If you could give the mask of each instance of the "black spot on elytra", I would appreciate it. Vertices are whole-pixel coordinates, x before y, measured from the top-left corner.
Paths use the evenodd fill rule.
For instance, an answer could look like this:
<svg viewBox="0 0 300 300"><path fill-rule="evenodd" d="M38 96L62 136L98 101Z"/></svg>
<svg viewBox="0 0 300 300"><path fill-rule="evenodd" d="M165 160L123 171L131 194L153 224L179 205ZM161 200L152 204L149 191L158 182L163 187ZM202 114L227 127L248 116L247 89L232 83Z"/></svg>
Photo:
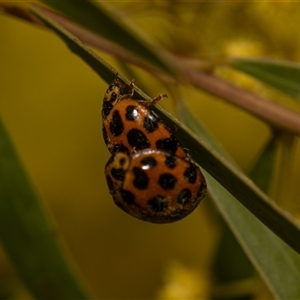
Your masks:
<svg viewBox="0 0 300 300"><path fill-rule="evenodd" d="M129 152L127 148L127 147L122 144L118 144L114 145L114 146L111 152L113 153L120 152L126 153L129 154Z"/></svg>
<svg viewBox="0 0 300 300"><path fill-rule="evenodd" d="M113 103L116 99L117 98L117 94L114 92L113 92L110 97L109 102Z"/></svg>
<svg viewBox="0 0 300 300"><path fill-rule="evenodd" d="M124 180L125 174L124 170L121 168L112 168L110 172L113 178L117 180L122 181Z"/></svg>
<svg viewBox="0 0 300 300"><path fill-rule="evenodd" d="M127 105L126 112L126 116L125 114L126 119L130 121L134 121L139 118L139 113L136 107L137 106L130 105L128 107Z"/></svg>
<svg viewBox="0 0 300 300"><path fill-rule="evenodd" d="M176 179L173 175L168 173L163 173L165 174L160 175L159 180L158 179L159 184L162 188L166 190L173 189L175 185L177 180Z"/></svg>
<svg viewBox="0 0 300 300"><path fill-rule="evenodd" d="M143 158L141 161L142 166L147 169L151 169L157 165L157 162L155 158L151 156L150 156Z"/></svg>
<svg viewBox="0 0 300 300"><path fill-rule="evenodd" d="M147 188L149 183L149 178L146 173L146 172L141 169L142 168L135 167L134 166L133 171L135 177L133 182L134 186L138 189L143 190Z"/></svg>
<svg viewBox="0 0 300 300"><path fill-rule="evenodd" d="M197 168L194 164L190 164L192 165L186 169L184 173L184 176L186 180L190 183L192 183L192 184L196 182L197 176Z"/></svg>
<svg viewBox="0 0 300 300"><path fill-rule="evenodd" d="M127 134L128 143L136 150L140 150L145 149L150 147L150 144L148 139L144 133L140 130L135 128L130 130L129 131Z"/></svg>
<svg viewBox="0 0 300 300"><path fill-rule="evenodd" d="M106 178L107 183L109 190L109 191L113 193L115 189L115 187L113 181L110 176L107 175Z"/></svg>
<svg viewBox="0 0 300 300"><path fill-rule="evenodd" d="M169 153L166 153L166 156L165 163L168 168L172 169L177 165L177 161L175 156Z"/></svg>
<svg viewBox="0 0 300 300"><path fill-rule="evenodd" d="M107 119L106 118L109 114L110 112L113 108L113 104L108 101L104 101L102 107L102 115L103 119Z"/></svg>
<svg viewBox="0 0 300 300"><path fill-rule="evenodd" d="M150 132L150 133L154 131L158 128L158 124L160 121L159 117L154 114L155 113L149 113L144 120L144 128L148 131L146 132Z"/></svg>
<svg viewBox="0 0 300 300"><path fill-rule="evenodd" d="M109 142L106 130L105 126L102 126L102 132L104 141L107 146L109 143Z"/></svg>
<svg viewBox="0 0 300 300"><path fill-rule="evenodd" d="M177 198L177 203L182 204L180 205L184 205L189 202L190 202L192 195L191 191L189 190L191 189L185 188L187 189L183 189L179 194Z"/></svg>
<svg viewBox="0 0 300 300"><path fill-rule="evenodd" d="M135 202L135 198L134 194L127 190L121 189L120 193L122 197L122 199L126 204L130 205L134 203Z"/></svg>
<svg viewBox="0 0 300 300"><path fill-rule="evenodd" d="M111 132L113 136L118 136L122 134L124 130L124 126L122 120L122 119L118 110L115 110L113 113L112 120L109 125L110 125L110 132Z"/></svg>
<svg viewBox="0 0 300 300"><path fill-rule="evenodd" d="M161 139L156 142L156 145L157 149L162 150L163 150L170 153L174 155L176 153L178 146L178 142L174 136L173 135L169 138Z"/></svg>
<svg viewBox="0 0 300 300"><path fill-rule="evenodd" d="M168 207L169 203L167 199L159 195L152 198L148 201L148 205L152 211L159 212L165 211Z"/></svg>

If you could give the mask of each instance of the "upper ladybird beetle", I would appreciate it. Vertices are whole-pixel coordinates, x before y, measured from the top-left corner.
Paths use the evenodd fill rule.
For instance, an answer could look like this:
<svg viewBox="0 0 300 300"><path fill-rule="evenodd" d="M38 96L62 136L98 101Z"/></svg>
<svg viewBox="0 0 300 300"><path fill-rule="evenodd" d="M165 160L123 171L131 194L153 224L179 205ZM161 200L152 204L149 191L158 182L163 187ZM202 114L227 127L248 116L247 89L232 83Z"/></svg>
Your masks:
<svg viewBox="0 0 300 300"><path fill-rule="evenodd" d="M187 157L187 152L175 137L172 132L149 107L167 95L159 95L151 101L141 101L133 99L134 89L134 84L132 81L129 86L129 94L123 94L124 86L117 77L108 88L104 96L102 106L103 134L104 140L108 148L111 153L118 151L124 152L129 154L133 151L138 151L149 148L168 152L179 157Z"/></svg>

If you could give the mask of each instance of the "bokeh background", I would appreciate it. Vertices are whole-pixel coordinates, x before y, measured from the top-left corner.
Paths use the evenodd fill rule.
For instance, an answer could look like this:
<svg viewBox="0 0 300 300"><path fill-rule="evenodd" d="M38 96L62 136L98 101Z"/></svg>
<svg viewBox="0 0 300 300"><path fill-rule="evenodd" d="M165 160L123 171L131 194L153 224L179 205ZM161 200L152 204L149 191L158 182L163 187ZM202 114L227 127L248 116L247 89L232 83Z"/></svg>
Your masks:
<svg viewBox="0 0 300 300"><path fill-rule="evenodd" d="M51 32L5 15L0 15L0 112L31 178L50 212L79 272L98 299L136 299L177 297L181 299L206 299L210 284L211 266L218 238L218 215L211 211L210 204L205 200L193 214L179 222L167 225L154 225L137 220L125 214L115 206L108 192L104 176L104 166L110 155L102 139L101 130L101 101L107 86L93 71L67 49L60 39ZM177 3L170 1L157 1L141 3L126 2L117 4L124 12L124 18L131 19L158 44L178 54L200 57L221 57L229 55L246 56L264 56L300 62L300 44L299 33L300 3L287 1L273 2L221 2ZM182 90L188 105L209 130L231 155L242 169L247 168L270 134L268 126L243 111L191 87L183 86ZM261 94L299 111L299 107L289 98L246 77L224 68L217 72L222 76L245 88ZM14 292L16 298L30 298L18 279L4 253L0 250L0 296ZM167 92L166 88L145 72L135 68L137 83L144 85L152 96ZM119 67L119 62L106 53L98 53L115 67ZM172 112L172 99L164 99L160 104ZM299 150L295 162L295 177L299 179ZM299 186L291 192L297 196Z"/></svg>

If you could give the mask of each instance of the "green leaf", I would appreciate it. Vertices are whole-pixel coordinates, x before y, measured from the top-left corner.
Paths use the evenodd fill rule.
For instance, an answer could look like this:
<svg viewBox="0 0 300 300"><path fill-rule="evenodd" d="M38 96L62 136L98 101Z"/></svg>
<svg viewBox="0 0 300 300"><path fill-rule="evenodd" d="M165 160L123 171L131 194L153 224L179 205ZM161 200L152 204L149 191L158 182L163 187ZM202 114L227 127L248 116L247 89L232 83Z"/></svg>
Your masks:
<svg viewBox="0 0 300 300"><path fill-rule="evenodd" d="M252 263L263 278L277 299L300 299L300 256L265 226L252 214L246 209L214 179L209 174L205 174L208 184L210 194L219 211L233 232L243 249L250 259ZM273 167L272 165L274 154L274 140L271 141L266 148L253 167L250 173L254 178L262 187L267 188ZM186 108L182 105L178 110L181 119L196 133L203 136L206 141L211 144L216 144L205 129ZM264 212L260 212L271 218L271 208L267 208ZM274 221L285 227L280 217L275 217ZM219 145L216 149L225 157L228 157ZM290 236L298 243L298 236ZM257 204L255 197L252 197L253 203ZM268 172L257 172L263 169ZM244 276L246 273L239 275Z"/></svg>
<svg viewBox="0 0 300 300"><path fill-rule="evenodd" d="M215 256L212 272L213 284L211 291L211 295L210 299L215 300L224 300L233 299L237 300L248 299L254 299L255 294L254 283L256 275L255 269L248 258L230 229L223 220L221 223L221 228L219 244L217 246L217 252Z"/></svg>
<svg viewBox="0 0 300 300"><path fill-rule="evenodd" d="M219 154L213 147L189 130L182 124L159 106L153 108L170 128L178 127L174 135L188 148L193 159L213 176L218 181L249 210L276 234L300 254L300 228L299 224L292 216L288 216L260 190L257 186L229 161ZM36 10L32 11L61 37L73 52L77 54L85 61L105 80L111 79L107 82L111 83L113 79L115 70L102 60L95 55L92 51L84 46L73 36ZM140 89L136 88L134 96L141 100L145 99L149 101L150 97L144 94ZM128 80L119 74L120 78L128 84Z"/></svg>
<svg viewBox="0 0 300 300"><path fill-rule="evenodd" d="M280 61L268 59L256 59L236 58L232 58L230 64L232 67L238 70L248 74L281 91L293 97L300 98L300 64L293 63L284 61Z"/></svg>
<svg viewBox="0 0 300 300"><path fill-rule="evenodd" d="M270 187L271 182L275 167L276 155L276 150L277 136L275 133L273 136L264 148L262 152L254 162L252 166L249 171L249 176L263 191L268 192Z"/></svg>
<svg viewBox="0 0 300 300"><path fill-rule="evenodd" d="M248 256L255 267L276 297L278 299L299 299L300 295L300 268L299 270L300 262L299 255L284 243L266 227L262 225L257 218L248 211L238 202L221 186L216 181L212 181L212 178L208 176L207 179L211 188L210 191L216 205Z"/></svg>
<svg viewBox="0 0 300 300"><path fill-rule="evenodd" d="M212 290L213 299L226 299L235 297L235 299L242 299L246 296L253 298L255 291L253 288L253 276L255 275L253 266L237 241L232 232L224 222L222 221L221 234L213 268L213 277L215 280L215 284ZM268 192L275 164L276 144L277 136L273 136L254 163L250 172L250 176L254 181L263 191ZM240 285L244 288L242 290L230 288L232 284L236 285ZM246 286L244 282L250 282ZM227 287L225 291L223 287Z"/></svg>
<svg viewBox="0 0 300 300"><path fill-rule="evenodd" d="M0 235L3 246L9 258L12 262L17 272L32 294L38 299L89 299L80 282L76 277L68 258L65 253L57 232L38 196L34 190L22 165L5 129L3 124L0 119L0 229Z"/></svg>
<svg viewBox="0 0 300 300"><path fill-rule="evenodd" d="M141 58L171 74L175 72L173 69L162 56L157 53L151 45L151 42L147 40L146 35L141 33L130 23L124 20L124 16L120 16L114 9L105 3L97 0L97 5L92 2L87 0L75 1L63 1L41 0L46 4L56 9L80 24L88 28L102 36L127 50Z"/></svg>
<svg viewBox="0 0 300 300"><path fill-rule="evenodd" d="M253 298L255 292L253 288L253 277L255 274L253 266L237 241L232 232L224 222L221 222L221 233L217 253L216 251L215 260L213 268L213 276L215 284L212 290L212 295L213 299L226 299L236 296L236 299L244 299L245 295ZM275 163L276 145L277 136L273 136L268 143L254 163L250 172L250 176L254 181L263 191L267 192L270 185ZM242 284L243 290L238 289L238 298L237 295L237 289L230 288L233 284L237 285L248 281L250 283L246 285ZM201 135L204 129L201 126ZM219 148L222 153L224 151ZM225 291L223 287L227 287ZM209 140L208 136L205 138Z"/></svg>

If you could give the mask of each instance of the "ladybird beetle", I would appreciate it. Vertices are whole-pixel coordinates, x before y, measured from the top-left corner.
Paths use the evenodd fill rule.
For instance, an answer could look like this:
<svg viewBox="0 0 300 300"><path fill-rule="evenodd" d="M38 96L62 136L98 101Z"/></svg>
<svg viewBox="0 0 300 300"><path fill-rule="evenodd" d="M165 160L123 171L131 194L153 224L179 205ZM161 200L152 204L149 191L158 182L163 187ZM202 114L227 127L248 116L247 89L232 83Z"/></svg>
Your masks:
<svg viewBox="0 0 300 300"><path fill-rule="evenodd" d="M176 156L184 158L188 156L186 151L173 134L165 125L161 120L149 107L166 96L162 94L158 96L150 101L141 101L133 99L134 89L134 82L129 83L129 94L123 94L124 87L117 77L108 88L104 96L102 106L103 134L104 140L110 152L114 153L118 151L124 152L130 155L134 151L139 151L145 149L155 149L168 152Z"/></svg>
<svg viewBox="0 0 300 300"><path fill-rule="evenodd" d="M198 166L193 163L189 159L176 156L169 152L152 149L144 149L129 155L123 152L115 152L106 164L105 173L108 186L114 201L118 207L132 216L142 220L154 223L168 223L177 221L185 217L193 211L197 206L206 193L206 181Z"/></svg>

